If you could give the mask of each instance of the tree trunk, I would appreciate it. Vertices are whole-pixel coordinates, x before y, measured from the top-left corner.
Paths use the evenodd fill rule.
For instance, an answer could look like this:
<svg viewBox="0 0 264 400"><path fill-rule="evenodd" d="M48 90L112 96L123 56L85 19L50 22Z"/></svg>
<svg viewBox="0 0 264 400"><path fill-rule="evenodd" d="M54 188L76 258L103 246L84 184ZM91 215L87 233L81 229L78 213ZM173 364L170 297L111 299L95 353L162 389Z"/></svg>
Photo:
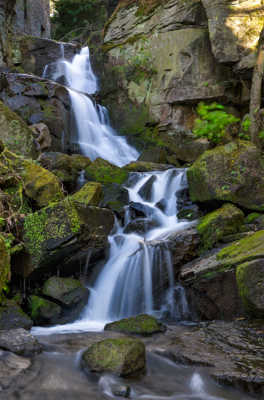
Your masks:
<svg viewBox="0 0 264 400"><path fill-rule="evenodd" d="M258 46L257 58L255 66L253 73L251 90L250 97L250 107L249 111L251 124L250 127L250 132L251 140L257 147L261 148L261 141L259 137L259 133L261 129L261 125L259 112L261 107L262 82L264 71L264 28L263 26L260 36Z"/></svg>

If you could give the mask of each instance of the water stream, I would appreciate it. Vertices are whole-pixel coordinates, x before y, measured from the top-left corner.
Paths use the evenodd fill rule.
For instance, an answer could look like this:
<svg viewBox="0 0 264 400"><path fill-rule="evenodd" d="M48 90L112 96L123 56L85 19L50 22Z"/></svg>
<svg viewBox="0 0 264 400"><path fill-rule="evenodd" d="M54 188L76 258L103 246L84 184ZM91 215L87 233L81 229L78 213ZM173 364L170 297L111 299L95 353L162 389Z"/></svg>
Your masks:
<svg viewBox="0 0 264 400"><path fill-rule="evenodd" d="M116 386L130 385L131 389L130 399L183 400L247 400L251 398L232 389L220 387L209 378L204 369L178 365L167 359L152 353L148 354L148 364L147 373L139 379L126 380L105 374L100 377L92 375L86 377L79 368L80 352L89 344L89 335L98 335L94 331L102 331L105 323L125 317L145 313L153 314L159 317L168 316L176 321L182 319L188 319L190 315L184 289L174 281L173 265L168 243L170 236L191 226L190 222L177 220L178 195L186 186L185 170L172 168L165 171L131 173L126 185L129 199L123 221L116 220L114 229L109 238L109 257L90 288L89 301L79 320L69 324L46 328L34 327L32 331L45 345L49 351L38 356L42 369L37 379L25 389L23 400L43 399L54 400L62 397L66 399L107 399L116 398L115 390ZM89 51L86 47L71 62L61 59L50 72L48 66L45 70L46 77L51 76L54 81L64 77L68 85L78 134L78 145L82 153L93 160L97 157L101 157L116 165L122 166L137 158L139 153L127 143L126 139L117 135L112 129L105 108L95 104L87 95L98 91L98 84L89 61ZM67 341L74 351L67 348ZM89 268L89 256L85 268ZM79 184L82 184L83 178L81 174ZM79 342L81 335L87 335Z"/></svg>

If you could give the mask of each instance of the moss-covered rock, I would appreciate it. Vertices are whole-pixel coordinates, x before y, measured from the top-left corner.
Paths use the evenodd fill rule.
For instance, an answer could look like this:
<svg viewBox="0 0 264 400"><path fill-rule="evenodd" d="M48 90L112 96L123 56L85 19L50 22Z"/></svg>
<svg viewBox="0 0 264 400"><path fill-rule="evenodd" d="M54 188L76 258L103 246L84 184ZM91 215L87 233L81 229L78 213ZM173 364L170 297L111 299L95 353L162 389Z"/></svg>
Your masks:
<svg viewBox="0 0 264 400"><path fill-rule="evenodd" d="M187 172L190 194L192 201L197 202L224 201L229 201L251 210L261 211L264 210L264 163L259 150L253 144L243 141L239 141L229 143L223 146L219 146L212 150L207 151L200 157L196 161Z"/></svg>
<svg viewBox="0 0 264 400"><path fill-rule="evenodd" d="M157 333L164 332L166 329L166 327L155 319L155 318L151 316L146 314L142 314L137 316L124 319L107 324L104 329L107 330L120 332L130 334L137 334L145 336L151 335Z"/></svg>
<svg viewBox="0 0 264 400"><path fill-rule="evenodd" d="M102 189L102 185L100 183L96 182L88 182L77 192L73 195L71 196L71 200L75 202L82 203L80 204L87 205L98 206L103 195Z"/></svg>
<svg viewBox="0 0 264 400"><path fill-rule="evenodd" d="M255 317L264 318L264 262L262 258L257 260L250 261L239 265L236 271L236 275L239 292L246 310L251 317Z"/></svg>
<svg viewBox="0 0 264 400"><path fill-rule="evenodd" d="M22 194L21 188L25 193L25 195L36 203L40 207L46 206L51 202L61 200L64 196L61 185L57 177L50 172L36 164L35 162L27 160L11 152L5 147L2 145L0 156L0 172L2 184L6 187L17 187L18 193Z"/></svg>
<svg viewBox="0 0 264 400"><path fill-rule="evenodd" d="M1 234L0 237L0 305L3 299L5 290L7 289L7 285L10 279L10 273L11 275L10 268L10 256L5 243L5 239Z"/></svg>
<svg viewBox="0 0 264 400"><path fill-rule="evenodd" d="M0 138L7 147L13 152L20 155L30 158L36 158L37 152L34 143L34 138L32 132L23 120L15 113L0 101Z"/></svg>
<svg viewBox="0 0 264 400"><path fill-rule="evenodd" d="M94 344L87 349L82 355L81 364L82 368L86 371L101 372L111 372L121 376L128 376L134 374L143 372L145 369L145 346L140 340L125 337L118 339L107 339Z"/></svg>
<svg viewBox="0 0 264 400"><path fill-rule="evenodd" d="M219 242L224 236L238 232L243 224L244 216L243 212L232 204L225 204L219 209L208 214L202 218L197 226L197 230L201 236L202 242L202 248L205 250L212 248L215 244Z"/></svg>
<svg viewBox="0 0 264 400"><path fill-rule="evenodd" d="M103 184L109 184L114 183L121 184L125 182L128 178L128 174L126 170L113 165L107 161L100 158L97 158L94 162L85 169L85 175L88 180L99 182Z"/></svg>
<svg viewBox="0 0 264 400"><path fill-rule="evenodd" d="M79 281L75 279L70 278L50 277L45 283L42 291L45 295L58 301L67 307L77 307L81 308L86 305L88 298L88 289Z"/></svg>
<svg viewBox="0 0 264 400"><path fill-rule="evenodd" d="M62 311L60 305L56 304L51 301L38 296L33 295L29 297L29 305L30 315L32 319L36 325L49 325L58 323L58 321Z"/></svg>
<svg viewBox="0 0 264 400"><path fill-rule="evenodd" d="M79 176L81 171L91 164L91 162L89 158L78 154L70 155L57 152L46 152L41 155L39 159L40 164L45 168L49 170L56 175L63 184L70 188L75 187Z"/></svg>
<svg viewBox="0 0 264 400"><path fill-rule="evenodd" d="M51 271L61 266L63 260L68 256L81 248L82 246L94 249L103 249L106 245L107 241L107 237L113 227L114 221L113 213L109 210L83 204L79 201L74 201L69 197L62 201L51 205L25 217L23 237L27 253L30 257L24 260L26 265L22 265L19 271L23 276L27 276L35 272L37 276L42 270L47 268Z"/></svg>

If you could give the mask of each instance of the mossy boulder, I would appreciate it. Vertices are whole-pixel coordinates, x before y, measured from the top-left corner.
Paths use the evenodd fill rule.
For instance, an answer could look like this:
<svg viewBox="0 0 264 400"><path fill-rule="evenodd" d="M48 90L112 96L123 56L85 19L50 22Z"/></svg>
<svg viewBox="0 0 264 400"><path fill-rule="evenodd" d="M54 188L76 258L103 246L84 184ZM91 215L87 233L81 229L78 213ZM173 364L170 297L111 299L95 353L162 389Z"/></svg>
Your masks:
<svg viewBox="0 0 264 400"><path fill-rule="evenodd" d="M96 182L88 182L77 192L73 195L71 196L71 200L75 202L78 202L85 205L89 205L98 206L103 195L102 189L102 185L100 183Z"/></svg>
<svg viewBox="0 0 264 400"><path fill-rule="evenodd" d="M10 279L10 273L11 275L10 268L10 255L6 247L5 239L1 234L0 237L0 305L4 297L4 292Z"/></svg>
<svg viewBox="0 0 264 400"><path fill-rule="evenodd" d="M11 151L19 155L33 159L37 157L37 153L32 132L23 120L19 116L0 101L0 138L7 147Z"/></svg>
<svg viewBox="0 0 264 400"><path fill-rule="evenodd" d="M24 227L23 238L28 256L23 258L24 266L22 260L20 267L16 272L26 276L33 275L37 278L38 274L43 272L47 269L51 272L57 271L57 268L63 268L62 262L66 257L83 247L89 247L95 251L104 249L107 243L107 238L114 224L114 218L113 213L109 210L93 206L87 206L68 197L64 200L44 208L39 211L26 216L24 222Z"/></svg>
<svg viewBox="0 0 264 400"><path fill-rule="evenodd" d="M65 154L58 152L45 152L39 158L40 165L49 170L58 177L61 182L71 189L71 188L76 186L77 181L81 171L91 164L90 158L77 154L71 155Z"/></svg>
<svg viewBox="0 0 264 400"><path fill-rule="evenodd" d="M56 300L63 304L63 306L68 307L75 307L81 310L87 303L89 290L79 281L71 278L51 277L44 284L42 292L47 296Z"/></svg>
<svg viewBox="0 0 264 400"><path fill-rule="evenodd" d="M61 185L57 177L50 172L36 164L35 162L27 160L11 152L1 142L0 159L0 172L2 184L6 187L17 187L22 183L24 193L27 197L35 202L38 207L42 207L47 205L51 202L61 200L64 196Z"/></svg>
<svg viewBox="0 0 264 400"><path fill-rule="evenodd" d="M157 319L147 314L144 314L124 319L107 324L104 329L111 331L115 331L130 334L137 334L145 336L151 335L155 333L160 333L165 331L166 327L161 323L156 320Z"/></svg>
<svg viewBox="0 0 264 400"><path fill-rule="evenodd" d="M59 305L51 301L35 295L29 296L29 307L31 319L33 320L35 325L48 325L57 324L62 311Z"/></svg>
<svg viewBox="0 0 264 400"><path fill-rule="evenodd" d="M88 372L90 371L95 372L111 372L120 376L127 376L140 373L145 370L145 347L143 343L136 339L125 337L117 339L107 339L99 342L92 345L82 354L81 365L84 370Z"/></svg>
<svg viewBox="0 0 264 400"><path fill-rule="evenodd" d="M85 175L88 180L99 182L103 184L109 184L113 183L122 184L127 180L128 176L127 171L123 168L118 167L113 165L107 161L100 158L97 158L94 162L85 169Z"/></svg>
<svg viewBox="0 0 264 400"><path fill-rule="evenodd" d="M204 251L211 248L217 243L225 236L238 232L243 224L244 216L243 212L235 206L231 204L225 204L220 208L204 216L199 222L197 226L198 233L201 235L202 247Z"/></svg>
<svg viewBox="0 0 264 400"><path fill-rule="evenodd" d="M28 315L23 312L23 311L15 302L11 301L8 301L0 307L0 329L2 330L6 330L19 328L23 328L28 330L32 328L33 322Z"/></svg>
<svg viewBox="0 0 264 400"><path fill-rule="evenodd" d="M264 161L259 150L251 143L244 141L238 141L236 142L231 142L223 146L219 146L212 150L207 151L200 157L196 161L187 172L191 201L197 202L228 201L250 210L264 211Z"/></svg>

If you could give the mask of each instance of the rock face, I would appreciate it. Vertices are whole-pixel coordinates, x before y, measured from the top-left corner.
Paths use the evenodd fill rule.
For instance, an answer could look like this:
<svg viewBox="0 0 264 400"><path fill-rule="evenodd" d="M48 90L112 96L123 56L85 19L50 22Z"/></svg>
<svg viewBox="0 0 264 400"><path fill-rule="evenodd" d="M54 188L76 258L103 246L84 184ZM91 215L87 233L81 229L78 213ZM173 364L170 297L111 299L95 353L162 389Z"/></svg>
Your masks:
<svg viewBox="0 0 264 400"><path fill-rule="evenodd" d="M253 317L263 317L264 313L263 302L264 289L263 288L263 245L264 231L259 231L247 237L235 242L219 251L216 254L196 260L183 266L179 275L180 279L187 290L187 295L193 307L202 319L229 319L246 315Z"/></svg>
<svg viewBox="0 0 264 400"><path fill-rule="evenodd" d="M21 328L26 329L28 330L32 328L33 322L22 310L18 305L13 302L7 302L6 304L0 307L0 326L2 330L7 330Z"/></svg>
<svg viewBox="0 0 264 400"><path fill-rule="evenodd" d="M224 236L236 233L240 230L244 220L244 216L243 212L232 204L224 204L221 208L208 214L201 219L197 227L197 229L202 238L202 246L204 250L210 249L224 237Z"/></svg>
<svg viewBox="0 0 264 400"><path fill-rule="evenodd" d="M84 370L88 372L90 371L97 372L111 372L121 376L127 376L143 372L145 368L145 347L143 343L136 339L128 338L124 337L119 339L107 339L92 345L82 354L81 365Z"/></svg>
<svg viewBox="0 0 264 400"><path fill-rule="evenodd" d="M11 110L15 112L29 125L43 123L48 126L52 139L51 151L63 151L67 152L70 148L70 132L66 129L69 124L69 112L70 102L68 92L64 86L55 83L38 77L24 74L4 73L0 75L0 83L1 91L0 98Z"/></svg>
<svg viewBox="0 0 264 400"><path fill-rule="evenodd" d="M62 314L62 310L61 306L51 301L38 296L33 295L28 298L29 304L29 308L30 316L36 325L51 325L58 324L60 320Z"/></svg>
<svg viewBox="0 0 264 400"><path fill-rule="evenodd" d="M65 306L70 308L75 307L79 309L83 308L84 305L86 305L88 298L88 293L89 293L88 289L76 279L68 278L50 277L45 283L43 287L43 294L57 300Z"/></svg>
<svg viewBox="0 0 264 400"><path fill-rule="evenodd" d="M228 201L248 209L260 211L264 209L264 169L260 152L255 146L250 143L242 141L231 142L223 146L219 146L212 150L205 152L191 167L187 172L191 201L197 202Z"/></svg>
<svg viewBox="0 0 264 400"><path fill-rule="evenodd" d="M166 329L166 327L155 319L154 317L144 314L135 317L131 317L126 319L124 319L107 324L104 329L110 331L115 331L124 333L129 334L137 334L145 336L151 335L157 333L164 332Z"/></svg>
<svg viewBox="0 0 264 400"><path fill-rule="evenodd" d="M230 1L226 0L202 0L202 3L206 11L208 22L210 39L213 53L217 61L221 63L232 62L234 63L239 61L248 55L250 51L254 51L263 25L264 13L262 7L263 5L261 0L237 2L230 4Z"/></svg>

